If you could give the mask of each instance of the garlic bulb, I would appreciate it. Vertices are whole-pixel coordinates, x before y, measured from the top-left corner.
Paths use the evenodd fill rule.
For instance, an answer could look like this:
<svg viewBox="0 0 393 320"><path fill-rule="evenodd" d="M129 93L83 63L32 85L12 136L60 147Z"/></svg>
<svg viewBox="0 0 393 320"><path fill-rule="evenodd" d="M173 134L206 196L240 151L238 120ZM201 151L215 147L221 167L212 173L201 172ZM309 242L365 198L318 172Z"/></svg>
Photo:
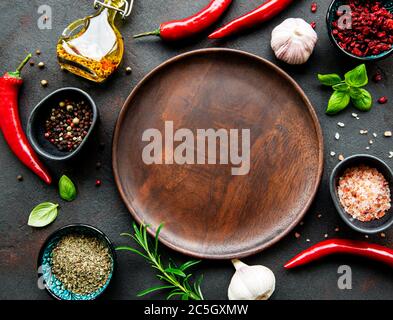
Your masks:
<svg viewBox="0 0 393 320"><path fill-rule="evenodd" d="M275 290L275 277L272 271L266 267L259 265L253 266L249 266L239 260L235 259L232 262L236 270L234 275L231 280L228 290L228 296L229 300L268 300Z"/></svg>
<svg viewBox="0 0 393 320"><path fill-rule="evenodd" d="M309 23L299 18L289 18L276 27L272 32L271 46L277 58L289 64L303 64L308 60L312 53L318 39L317 33L314 30Z"/></svg>

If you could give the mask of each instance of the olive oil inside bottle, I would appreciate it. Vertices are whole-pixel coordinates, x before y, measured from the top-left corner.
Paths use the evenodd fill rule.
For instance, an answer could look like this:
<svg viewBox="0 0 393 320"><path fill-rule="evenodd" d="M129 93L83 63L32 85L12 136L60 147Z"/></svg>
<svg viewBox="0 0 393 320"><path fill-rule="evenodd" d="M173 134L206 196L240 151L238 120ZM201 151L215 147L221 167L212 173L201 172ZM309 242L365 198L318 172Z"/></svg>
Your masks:
<svg viewBox="0 0 393 320"><path fill-rule="evenodd" d="M101 7L97 13L71 23L64 31L57 44L57 55L60 66L69 71L77 75L96 82L102 82L108 78L118 67L122 59L124 51L124 44L123 39L115 24L115 19L117 11L111 8ZM124 0L105 0L105 4L109 5L116 8L120 8L124 5Z"/></svg>

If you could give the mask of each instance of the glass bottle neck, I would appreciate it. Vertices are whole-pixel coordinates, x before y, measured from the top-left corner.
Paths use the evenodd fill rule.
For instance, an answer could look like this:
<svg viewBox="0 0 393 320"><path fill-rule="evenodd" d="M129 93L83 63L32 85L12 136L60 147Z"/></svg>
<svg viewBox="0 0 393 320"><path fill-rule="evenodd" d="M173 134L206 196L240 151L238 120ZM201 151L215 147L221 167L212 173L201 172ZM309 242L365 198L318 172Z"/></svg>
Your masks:
<svg viewBox="0 0 393 320"><path fill-rule="evenodd" d="M119 8L122 6L125 1L126 0L105 0L104 2L113 6Z"/></svg>
<svg viewBox="0 0 393 320"><path fill-rule="evenodd" d="M119 12L114 9L110 8L103 7L100 9L99 14L104 13L106 13L107 16L109 21L114 21L115 18L117 13ZM120 9L124 4L125 0L104 0L103 2L106 4L111 6L115 8L119 8Z"/></svg>

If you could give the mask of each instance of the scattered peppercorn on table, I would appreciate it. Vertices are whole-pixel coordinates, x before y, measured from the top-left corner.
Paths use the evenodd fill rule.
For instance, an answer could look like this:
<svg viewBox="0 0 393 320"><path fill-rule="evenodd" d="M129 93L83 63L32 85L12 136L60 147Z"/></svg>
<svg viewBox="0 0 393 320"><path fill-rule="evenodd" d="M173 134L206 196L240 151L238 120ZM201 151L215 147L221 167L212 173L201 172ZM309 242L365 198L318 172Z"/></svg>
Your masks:
<svg viewBox="0 0 393 320"><path fill-rule="evenodd" d="M70 22L94 12L91 1L83 1L76 6L72 1L46 0L45 4L50 6L53 14L51 28L39 28L38 4L17 0L13 6L4 1L0 3L0 14L4 27L0 31L1 46L0 57L2 72L13 70L29 51L34 55L23 71L24 83L20 93L19 108L23 129L33 107L51 92L62 87L78 87L91 95L100 111L100 121L93 136L77 158L65 163L44 161L56 181L64 174L71 178L78 190L78 197L72 202L66 203L60 199L55 188L47 186L12 154L3 138L0 139L0 184L2 188L0 195L0 280L1 286L0 299L51 299L45 291L38 288L36 260L40 247L48 235L62 226L73 223L92 224L106 233L115 245L129 244L119 233L131 232L132 218L117 192L112 173L111 153L112 133L121 107L132 89L153 68L170 58L184 52L202 48L220 46L247 51L265 58L280 66L298 82L312 102L319 119L324 134L325 164L323 179L314 202L304 219L288 236L270 248L243 261L250 265L265 265L275 273L277 284L272 299L391 299L393 295L393 274L387 266L359 257L348 255L331 256L294 270L285 270L283 265L300 252L321 241L331 238L342 238L369 242L393 248L393 229L374 235L366 236L347 227L337 213L328 191L328 180L334 166L342 159L353 154L366 153L377 156L393 168L393 92L393 58L366 64L370 81L366 89L372 94L374 102L370 112L363 113L350 106L336 116L329 116L324 113L332 90L322 89L316 74L336 73L341 75L357 66L358 62L340 54L328 38L325 19L329 1L316 1L317 9L311 6L312 1L295 1L271 20L236 37L231 37L223 41L209 40L207 36L224 24L256 8L263 1L233 1L230 8L220 21L193 40L169 45L157 38L132 39L139 31L150 30L162 22L190 16L208 4L210 0L177 0L135 1L133 11L121 28L125 46L124 59L118 70L106 83L98 85L60 70L56 57L56 44L60 33ZM301 67L292 67L277 60L270 46L271 30L285 19L293 17L301 18L310 23L314 22L319 39L315 50L309 61ZM160 284L152 275L152 271L142 258L135 255L119 252L116 274L103 299L134 299L140 290ZM203 292L206 299L227 299L227 289L234 271L231 262L204 261L195 268L197 274L204 274ZM33 207L43 201L53 201L60 204L58 218L44 229L34 229L27 225L28 216ZM351 266L353 282L351 290L341 290L338 285L340 265ZM164 255L184 262L187 258L161 245L160 249ZM149 299L165 299L165 293L157 293L143 297Z"/></svg>

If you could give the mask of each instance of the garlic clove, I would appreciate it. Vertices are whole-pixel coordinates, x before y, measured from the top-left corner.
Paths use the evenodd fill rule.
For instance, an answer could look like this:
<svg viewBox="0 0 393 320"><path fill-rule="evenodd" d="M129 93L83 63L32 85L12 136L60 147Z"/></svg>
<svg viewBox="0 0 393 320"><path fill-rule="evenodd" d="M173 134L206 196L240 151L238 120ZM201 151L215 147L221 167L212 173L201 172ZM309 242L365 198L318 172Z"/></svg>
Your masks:
<svg viewBox="0 0 393 320"><path fill-rule="evenodd" d="M236 269L236 271L231 280L228 290L228 296L229 300L266 300L270 298L275 289L275 277L272 271L266 267L258 265L254 266L249 266L239 260L235 259L231 261Z"/></svg>
<svg viewBox="0 0 393 320"><path fill-rule="evenodd" d="M290 64L303 64L309 59L315 47L318 37L314 29L305 20L298 18L289 18L276 27L272 32L271 46L277 58Z"/></svg>

